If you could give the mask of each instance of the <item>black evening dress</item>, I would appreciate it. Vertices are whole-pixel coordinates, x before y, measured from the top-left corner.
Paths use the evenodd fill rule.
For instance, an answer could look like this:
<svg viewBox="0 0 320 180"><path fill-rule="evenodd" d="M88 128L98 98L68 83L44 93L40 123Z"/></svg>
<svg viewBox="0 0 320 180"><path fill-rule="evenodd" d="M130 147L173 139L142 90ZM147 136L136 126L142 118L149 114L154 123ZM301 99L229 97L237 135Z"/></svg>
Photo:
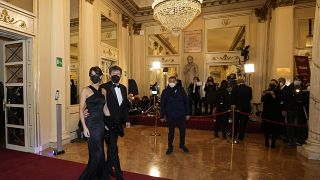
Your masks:
<svg viewBox="0 0 320 180"><path fill-rule="evenodd" d="M87 141L88 143L89 158L88 163L85 169L79 178L79 180L108 180L109 178L105 170L105 166L104 164L105 160L104 147L104 116L103 109L105 102L105 96L98 90L91 86L88 87L95 93L86 99L86 108L88 109L89 115L85 120L86 125L89 130L90 136Z"/></svg>

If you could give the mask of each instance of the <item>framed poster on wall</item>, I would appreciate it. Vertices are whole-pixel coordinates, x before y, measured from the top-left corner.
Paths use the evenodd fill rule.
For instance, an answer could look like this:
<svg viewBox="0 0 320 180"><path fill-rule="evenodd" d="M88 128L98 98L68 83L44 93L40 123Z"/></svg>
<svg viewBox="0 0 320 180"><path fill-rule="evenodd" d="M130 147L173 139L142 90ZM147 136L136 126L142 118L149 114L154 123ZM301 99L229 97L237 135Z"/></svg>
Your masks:
<svg viewBox="0 0 320 180"><path fill-rule="evenodd" d="M184 52L189 53L197 53L201 52L202 48L202 31L200 30L196 30L192 31L188 31L184 32Z"/></svg>

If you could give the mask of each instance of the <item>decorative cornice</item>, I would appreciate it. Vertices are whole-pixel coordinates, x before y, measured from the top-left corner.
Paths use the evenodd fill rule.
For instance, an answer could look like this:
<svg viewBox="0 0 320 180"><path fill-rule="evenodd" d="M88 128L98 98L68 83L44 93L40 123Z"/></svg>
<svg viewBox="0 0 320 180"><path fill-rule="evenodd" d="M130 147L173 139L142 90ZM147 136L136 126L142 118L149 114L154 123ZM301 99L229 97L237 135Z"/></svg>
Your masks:
<svg viewBox="0 0 320 180"><path fill-rule="evenodd" d="M258 22L261 23L266 21L268 12L268 8L265 6L261 8L256 8L255 10L255 14L258 19Z"/></svg>
<svg viewBox="0 0 320 180"><path fill-rule="evenodd" d="M153 15L153 8L152 10L151 6L145 7L138 7L133 0L111 0L120 2L121 6L129 11L132 15L136 17L147 16ZM253 0L212 0L203 0L202 7L202 9L210 8L211 7L215 6L215 7L223 5L233 4L240 3L249 3L253 1Z"/></svg>
<svg viewBox="0 0 320 180"><path fill-rule="evenodd" d="M85 0L91 4L93 4L94 0Z"/></svg>
<svg viewBox="0 0 320 180"><path fill-rule="evenodd" d="M271 8L274 9L278 7L291 6L295 4L297 0L267 0L267 3L266 1L265 5L267 8Z"/></svg>
<svg viewBox="0 0 320 180"><path fill-rule="evenodd" d="M3 9L1 14L0 17L0 21L13 25L15 24L19 24L19 27L26 29L27 29L27 26L25 21L21 20L16 20L13 18L11 18L6 9Z"/></svg>
<svg viewBox="0 0 320 180"><path fill-rule="evenodd" d="M228 26L231 22L229 18L226 18L221 20L221 24L224 26Z"/></svg>
<svg viewBox="0 0 320 180"><path fill-rule="evenodd" d="M175 59L173 58L167 57L169 58L165 57L167 58L163 57L160 59L161 63L165 64L170 63L174 63L175 61Z"/></svg>
<svg viewBox="0 0 320 180"><path fill-rule="evenodd" d="M225 61L236 60L240 60L240 57L238 56L229 56L226 54L225 54L221 57L212 57L212 60L215 61Z"/></svg>
<svg viewBox="0 0 320 180"><path fill-rule="evenodd" d="M134 23L133 26L134 34L136 35L140 35L141 27L142 29L142 24L140 23Z"/></svg>
<svg viewBox="0 0 320 180"><path fill-rule="evenodd" d="M129 16L128 16L124 14L122 14L122 26L126 28L127 28L130 22L130 20Z"/></svg>
<svg viewBox="0 0 320 180"><path fill-rule="evenodd" d="M276 7L278 7L291 6L295 4L295 0L277 0L276 3Z"/></svg>

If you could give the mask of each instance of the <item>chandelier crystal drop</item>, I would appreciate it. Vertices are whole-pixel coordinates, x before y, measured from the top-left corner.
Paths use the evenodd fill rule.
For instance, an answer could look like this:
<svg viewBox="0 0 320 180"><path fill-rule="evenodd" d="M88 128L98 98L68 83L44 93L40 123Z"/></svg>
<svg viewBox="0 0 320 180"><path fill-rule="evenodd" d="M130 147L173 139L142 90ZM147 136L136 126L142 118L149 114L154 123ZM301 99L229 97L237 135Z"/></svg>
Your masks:
<svg viewBox="0 0 320 180"><path fill-rule="evenodd" d="M171 30L173 34L179 34L181 30L190 24L194 18L198 16L201 12L201 4L203 0L155 0L152 5L153 10L154 8L154 13L153 15L156 20L160 21L160 22L163 26L169 30Z"/></svg>

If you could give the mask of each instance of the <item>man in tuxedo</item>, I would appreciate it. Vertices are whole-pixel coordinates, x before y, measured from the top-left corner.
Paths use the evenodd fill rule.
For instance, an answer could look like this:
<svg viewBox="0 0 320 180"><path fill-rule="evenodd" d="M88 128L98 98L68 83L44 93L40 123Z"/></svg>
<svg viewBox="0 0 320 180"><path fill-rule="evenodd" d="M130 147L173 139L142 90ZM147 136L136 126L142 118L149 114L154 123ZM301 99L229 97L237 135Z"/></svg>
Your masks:
<svg viewBox="0 0 320 180"><path fill-rule="evenodd" d="M110 117L107 116L105 120L106 129L105 134L105 141L108 147L107 154L107 158L106 165L108 170L111 171L114 166L116 179L118 180L123 179L123 175L121 170L119 157L118 154L118 149L117 142L118 136L123 137L124 135L123 125L128 121L128 113L130 104L127 97L127 90L125 86L119 83L122 73L122 69L118 66L113 66L109 68L109 73L111 77L111 81L101 84L100 87L105 89L107 93L106 98L107 106L110 112Z"/></svg>
<svg viewBox="0 0 320 180"><path fill-rule="evenodd" d="M238 140L242 141L244 137L247 124L247 122L249 119L249 115L246 115L251 113L251 108L252 92L252 88L246 85L245 86L244 80L240 78L237 81L238 86L234 87L232 90L231 94L232 98L232 104L236 106L236 109L240 111L242 113L236 113L235 122L235 136Z"/></svg>

